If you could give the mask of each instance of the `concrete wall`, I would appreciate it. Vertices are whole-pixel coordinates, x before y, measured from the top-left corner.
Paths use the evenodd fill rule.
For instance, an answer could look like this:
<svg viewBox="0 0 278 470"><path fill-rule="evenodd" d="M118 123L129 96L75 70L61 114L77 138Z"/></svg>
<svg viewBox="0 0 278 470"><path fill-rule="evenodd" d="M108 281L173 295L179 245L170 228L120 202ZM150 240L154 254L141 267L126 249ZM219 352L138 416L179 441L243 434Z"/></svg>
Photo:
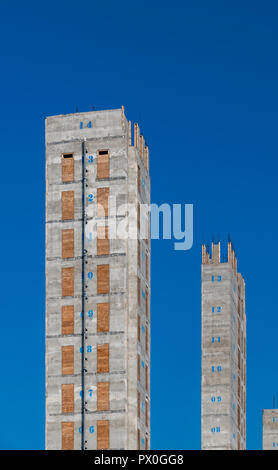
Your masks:
<svg viewBox="0 0 278 470"><path fill-rule="evenodd" d="M117 208L128 201L137 202L137 159L141 161L138 150L129 146L128 124L120 109L49 117L46 121L46 449L61 449L61 422L74 421L74 449L81 449L81 427L81 352L82 258L82 159L82 142L85 138L88 155L94 155L94 163L86 163L87 173L86 195L93 194L96 200L97 187L110 187L110 196L115 196ZM85 247L87 251L85 275L87 287L86 292L87 298L85 312L87 335L86 346L92 346L92 351L86 354L86 363L85 398L87 402L87 410L85 420L85 437L88 449L96 449L96 425L98 419L108 419L110 423L110 449L137 449L137 427L145 437L146 429L137 419L137 388L144 386L137 383L137 352L140 347L137 343L137 241L117 240L110 240L110 254L105 256L97 256L95 240L90 241L85 236ZM96 303L104 300L110 303L110 333L96 334ZM110 180L96 181L96 158L98 149L110 149ZM110 412L96 412L96 385L98 381L110 381ZM96 374L96 347L102 343L110 343L110 374ZM61 221L61 191L74 190L75 212L73 221ZM74 384L74 393L75 405L74 414L61 414L61 385L67 383ZM110 294L102 296L97 294L97 266L101 264L110 264ZM61 329L61 305L74 305L74 335L63 336ZM61 231L68 228L74 229L74 258L65 260L61 258ZM74 375L61 376L61 348L66 345L74 345ZM74 267L74 297L62 297L61 286L61 269L68 266ZM62 170L61 159L63 153L74 153L74 183L61 183ZM86 210L88 223L96 217L96 204L88 204ZM118 217L123 218L127 216L126 210L118 211ZM94 310L93 318L89 318L87 314L88 310ZM93 272L93 279L89 280L87 276L88 272ZM149 181L147 177L147 200L149 197ZM87 127L90 121L92 127Z"/></svg>
<svg viewBox="0 0 278 470"><path fill-rule="evenodd" d="M240 441L240 448L245 449L245 436L237 422L238 405L241 411L241 420L245 422L245 415L243 403L239 403L237 392L238 376L240 372L237 365L238 355L238 324L242 325L242 329L246 328L238 314L238 282L231 263L212 262L211 258L209 263L202 264L202 387L201 417L202 439L202 449L237 449Z"/></svg>
<svg viewBox="0 0 278 470"><path fill-rule="evenodd" d="M263 412L263 450L278 450L278 409L267 409L269 410L264 409Z"/></svg>

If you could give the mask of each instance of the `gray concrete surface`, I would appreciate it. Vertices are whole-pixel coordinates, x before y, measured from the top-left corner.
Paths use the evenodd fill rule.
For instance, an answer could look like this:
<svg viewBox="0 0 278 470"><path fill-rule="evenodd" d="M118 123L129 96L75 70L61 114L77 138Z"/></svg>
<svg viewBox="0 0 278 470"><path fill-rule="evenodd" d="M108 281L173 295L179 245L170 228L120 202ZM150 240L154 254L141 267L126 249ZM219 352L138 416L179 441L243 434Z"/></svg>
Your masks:
<svg viewBox="0 0 278 470"><path fill-rule="evenodd" d="M87 172L87 193L96 196L97 187L109 187L111 196L116 196L118 208L122 203L150 202L150 181L137 148L129 146L128 123L120 108L115 110L99 111L47 117L46 122L46 449L61 449L61 422L74 421L74 449L81 449L81 435L79 431L81 424L81 323L82 265L81 261L82 225L81 199L82 193L82 142L85 138L88 154L94 156L94 163L90 164L86 163ZM87 359L86 363L87 371L85 383L87 406L85 421L85 437L88 449L96 449L96 432L98 419L108 419L110 423L110 449L137 449L137 428L142 436L141 448L145 448L145 436L150 441L150 427L146 428L143 412L140 421L137 417L137 390L140 390L144 403L145 397L150 401L149 390L145 390L145 374L141 365L141 381L137 383L137 355L139 351L144 365L148 364L150 371L150 357L145 352L144 335L141 331L141 343L137 342L137 315L141 315L141 324L146 326L145 301L137 306L137 275L142 278L143 289L145 289L144 267L139 269L137 259L137 240L110 240L110 255L99 257L96 252L96 241L86 239L87 258L86 273L93 272L94 276L92 280L88 280L86 312L90 309L94 311L93 319L86 316L87 344L92 346L92 352L86 354ZM103 300L110 302L110 329L108 333L96 334L96 304ZM98 149L110 149L110 179L103 181L96 180L96 157ZM97 412L96 407L96 385L98 381L110 381L110 410L106 412ZM97 374L96 369L96 347L102 343L110 343L110 374ZM96 289L96 270L98 264L110 264L110 293L106 295L98 295ZM61 221L61 191L74 190L75 208L74 221ZM74 345L74 376L61 376L61 348L65 345ZM61 229L74 228L74 259L61 259ZM74 394L75 406L73 414L62 414L61 405L61 385L67 383L74 384ZM74 305L74 335L62 336L61 325L61 305ZM61 290L61 269L68 266L74 267L74 297L63 297ZM61 159L63 153L74 153L74 167L75 175L73 183L61 183L62 168ZM137 165L141 166L141 171L146 183L146 190L139 195L137 189ZM95 206L91 205L87 210L88 220L96 218ZM127 212L123 210L117 215L123 218L127 217ZM146 251L146 243L142 241L142 253ZM90 120L92 124L91 128L86 127ZM94 432L89 431L90 426L94 426ZM79 129L82 120L84 129ZM151 334L149 325L149 343ZM93 390L91 397L89 391Z"/></svg>

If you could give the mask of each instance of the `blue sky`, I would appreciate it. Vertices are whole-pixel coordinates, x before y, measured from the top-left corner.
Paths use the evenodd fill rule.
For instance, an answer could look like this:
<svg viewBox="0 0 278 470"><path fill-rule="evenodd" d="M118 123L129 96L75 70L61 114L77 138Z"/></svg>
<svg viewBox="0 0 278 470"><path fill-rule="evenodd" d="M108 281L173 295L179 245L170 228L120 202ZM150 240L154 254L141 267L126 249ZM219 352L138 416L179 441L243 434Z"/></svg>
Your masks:
<svg viewBox="0 0 278 470"><path fill-rule="evenodd" d="M246 280L247 344L247 443L249 449L261 449L262 409L272 407L272 396L276 393L278 403L277 344L278 321L277 316L277 157L278 71L277 54L278 38L277 21L278 7L275 1L224 1L120 2L73 1L23 2L0 2L1 92L1 164L2 176L0 188L2 212L0 285L1 289L1 339L0 344L1 370L0 398L1 410L0 449L40 449L44 446L44 116L92 109L118 108L124 103L128 118L139 123L150 148L150 167L152 182L152 201L158 203L194 203L194 246L189 252L174 251L172 241L152 241L152 449L200 449L200 284L201 242L210 242L213 236L226 240L230 232L239 260L239 268Z"/></svg>

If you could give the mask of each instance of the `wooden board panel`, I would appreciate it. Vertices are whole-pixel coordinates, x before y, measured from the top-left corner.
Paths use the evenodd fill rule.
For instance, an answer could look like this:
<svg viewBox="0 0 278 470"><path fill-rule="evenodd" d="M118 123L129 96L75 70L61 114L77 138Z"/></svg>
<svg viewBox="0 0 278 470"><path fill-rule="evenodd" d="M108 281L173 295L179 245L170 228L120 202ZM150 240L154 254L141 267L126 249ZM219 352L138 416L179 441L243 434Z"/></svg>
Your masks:
<svg viewBox="0 0 278 470"><path fill-rule="evenodd" d="M148 438L146 436L145 441L145 450L148 450L149 448L148 442Z"/></svg>
<svg viewBox="0 0 278 470"><path fill-rule="evenodd" d="M141 187L141 171L139 165L138 166L138 170L137 179L138 177L137 184L138 182L137 186L138 192L140 195Z"/></svg>
<svg viewBox="0 0 278 470"><path fill-rule="evenodd" d="M139 306L141 302L141 282L139 276L137 279L137 300Z"/></svg>
<svg viewBox="0 0 278 470"><path fill-rule="evenodd" d="M139 137L139 153L141 160L143 156L143 152L144 142L143 137L141 134Z"/></svg>
<svg viewBox="0 0 278 470"><path fill-rule="evenodd" d="M148 290L146 287L145 298L145 313L147 319L149 316L149 307L148 294Z"/></svg>
<svg viewBox="0 0 278 470"><path fill-rule="evenodd" d="M137 433L137 450L140 450L140 431L138 428Z"/></svg>
<svg viewBox="0 0 278 470"><path fill-rule="evenodd" d="M74 180L74 161L73 154L64 154L62 157L62 182L73 182Z"/></svg>
<svg viewBox="0 0 278 470"><path fill-rule="evenodd" d="M148 280L149 276L149 260L148 255L146 255L145 266L145 278L148 283L149 278Z"/></svg>
<svg viewBox="0 0 278 470"><path fill-rule="evenodd" d="M140 317L138 314L137 321L137 335L138 343L140 342L141 338L141 322Z"/></svg>
<svg viewBox="0 0 278 470"><path fill-rule="evenodd" d="M73 375L74 373L74 346L69 345L71 346L62 346L62 375Z"/></svg>
<svg viewBox="0 0 278 470"><path fill-rule="evenodd" d="M140 356L141 355L137 354L137 380L140 381Z"/></svg>
<svg viewBox="0 0 278 470"><path fill-rule="evenodd" d="M145 365L145 389L147 394L148 392L149 384L148 371L148 367L149 366Z"/></svg>
<svg viewBox="0 0 278 470"><path fill-rule="evenodd" d="M99 303L101 304L97 304L97 332L99 333L103 332L107 332L109 331L110 304L108 303Z"/></svg>
<svg viewBox="0 0 278 470"><path fill-rule="evenodd" d="M148 328L146 325L145 330L145 351L147 355L148 353L148 339L149 341L148 334Z"/></svg>
<svg viewBox="0 0 278 470"><path fill-rule="evenodd" d="M109 230L108 226L104 226L106 227L97 227L97 255L99 256L104 255L108 255L110 252L109 231Z"/></svg>
<svg viewBox="0 0 278 470"><path fill-rule="evenodd" d="M97 449L109 449L109 420L98 420L97 423Z"/></svg>
<svg viewBox="0 0 278 470"><path fill-rule="evenodd" d="M101 344L97 345L97 372L100 373L108 373L109 371L109 344Z"/></svg>
<svg viewBox="0 0 278 470"><path fill-rule="evenodd" d="M145 404L145 424L147 428L148 426L148 402L146 399Z"/></svg>
<svg viewBox="0 0 278 470"><path fill-rule="evenodd" d="M97 177L98 179L102 179L109 178L110 176L110 165L109 152L108 150L106 151L98 151L97 162Z"/></svg>
<svg viewBox="0 0 278 470"><path fill-rule="evenodd" d="M141 409L140 404L140 393L141 392L137 391L137 415L139 419L140 417L140 407Z"/></svg>
<svg viewBox="0 0 278 470"><path fill-rule="evenodd" d="M150 235L149 228L150 224L149 220L149 216L147 214L146 223L146 227L145 231L146 229L145 238L146 244L148 247L149 243L149 239Z"/></svg>
<svg viewBox="0 0 278 470"><path fill-rule="evenodd" d="M110 402L109 398L110 392L110 383L108 382L98 382L97 385L97 410L100 411L105 411L109 410L110 406Z"/></svg>
<svg viewBox="0 0 278 470"><path fill-rule="evenodd" d="M108 263L107 265L98 265L97 268L97 293L100 294L105 294L109 293L110 289L110 276L109 272L110 272Z"/></svg>
<svg viewBox="0 0 278 470"><path fill-rule="evenodd" d="M74 229L69 229L65 230L62 230L62 257L63 259L68 258L73 258L74 256Z"/></svg>
<svg viewBox="0 0 278 470"><path fill-rule="evenodd" d="M70 306L62 306L62 335L70 335L74 334L74 306L72 305Z"/></svg>
<svg viewBox="0 0 278 470"><path fill-rule="evenodd" d="M100 217L107 217L109 214L109 189L110 188L107 187L103 188L98 188L97 191L97 216Z"/></svg>
<svg viewBox="0 0 278 470"><path fill-rule="evenodd" d="M73 220L74 218L74 191L63 191L62 194L62 220Z"/></svg>
<svg viewBox="0 0 278 470"><path fill-rule="evenodd" d="M62 450L74 450L74 423L72 422L62 422Z"/></svg>
<svg viewBox="0 0 278 470"><path fill-rule="evenodd" d="M62 413L73 413L74 411L74 384L62 384Z"/></svg>
<svg viewBox="0 0 278 470"><path fill-rule="evenodd" d="M138 235L139 238L140 234L140 221L141 223L140 216L141 218L140 213L140 203L138 203L137 206L137 221Z"/></svg>
<svg viewBox="0 0 278 470"><path fill-rule="evenodd" d="M138 264L139 269L141 265L141 244L139 239L137 242L137 252Z"/></svg>
<svg viewBox="0 0 278 470"><path fill-rule="evenodd" d="M65 268L62 268L62 295L63 297L68 296L73 296L74 294L74 267L69 267Z"/></svg>

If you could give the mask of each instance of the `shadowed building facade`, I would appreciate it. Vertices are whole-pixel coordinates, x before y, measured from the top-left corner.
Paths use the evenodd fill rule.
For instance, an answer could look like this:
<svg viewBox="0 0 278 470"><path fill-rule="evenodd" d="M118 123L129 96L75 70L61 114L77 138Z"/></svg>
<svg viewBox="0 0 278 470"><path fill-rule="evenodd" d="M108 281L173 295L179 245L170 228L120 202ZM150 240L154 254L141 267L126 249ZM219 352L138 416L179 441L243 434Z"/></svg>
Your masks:
<svg viewBox="0 0 278 470"><path fill-rule="evenodd" d="M263 412L263 450L278 450L278 409L264 409Z"/></svg>
<svg viewBox="0 0 278 470"><path fill-rule="evenodd" d="M230 241L228 247L228 254L221 259L220 244L212 244L210 249L203 245L202 250L202 345L201 416L202 449L207 450L220 449L227 450L231 449L238 450L246 448L246 326L245 303L245 283L243 278L237 270L237 260Z"/></svg>

